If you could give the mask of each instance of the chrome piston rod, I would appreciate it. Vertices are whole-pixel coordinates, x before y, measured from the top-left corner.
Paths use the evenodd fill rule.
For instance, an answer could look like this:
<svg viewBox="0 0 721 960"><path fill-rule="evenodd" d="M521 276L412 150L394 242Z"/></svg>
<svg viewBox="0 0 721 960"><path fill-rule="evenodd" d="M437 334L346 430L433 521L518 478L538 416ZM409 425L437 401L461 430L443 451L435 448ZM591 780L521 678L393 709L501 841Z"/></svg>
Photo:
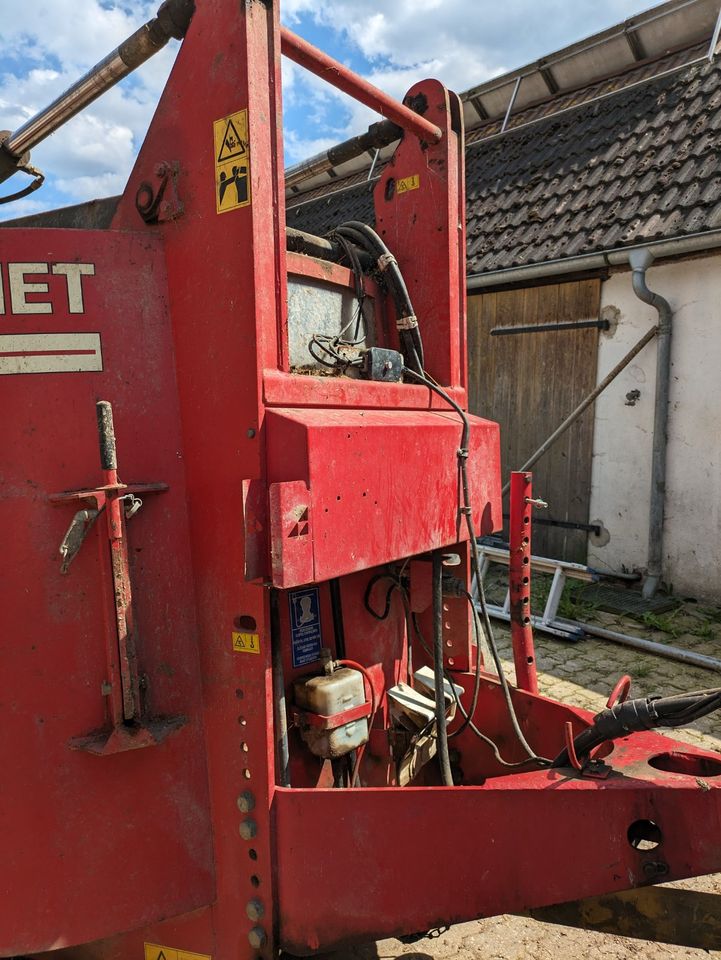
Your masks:
<svg viewBox="0 0 721 960"><path fill-rule="evenodd" d="M171 38L183 39L194 11L194 0L165 0L158 10L156 17L147 22L50 104L13 132L0 133L0 182L7 179L20 168L28 164L30 150L53 133L87 106L163 48Z"/></svg>

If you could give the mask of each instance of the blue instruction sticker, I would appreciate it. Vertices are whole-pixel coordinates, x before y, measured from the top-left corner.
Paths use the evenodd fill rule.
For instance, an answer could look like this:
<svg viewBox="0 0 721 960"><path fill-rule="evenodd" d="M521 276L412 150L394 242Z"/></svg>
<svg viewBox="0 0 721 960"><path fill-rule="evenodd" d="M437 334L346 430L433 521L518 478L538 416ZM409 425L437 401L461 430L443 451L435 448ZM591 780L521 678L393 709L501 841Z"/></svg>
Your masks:
<svg viewBox="0 0 721 960"><path fill-rule="evenodd" d="M289 592L292 657L293 668L297 668L319 660L322 646L322 635L320 617L320 609L319 588L315 586Z"/></svg>

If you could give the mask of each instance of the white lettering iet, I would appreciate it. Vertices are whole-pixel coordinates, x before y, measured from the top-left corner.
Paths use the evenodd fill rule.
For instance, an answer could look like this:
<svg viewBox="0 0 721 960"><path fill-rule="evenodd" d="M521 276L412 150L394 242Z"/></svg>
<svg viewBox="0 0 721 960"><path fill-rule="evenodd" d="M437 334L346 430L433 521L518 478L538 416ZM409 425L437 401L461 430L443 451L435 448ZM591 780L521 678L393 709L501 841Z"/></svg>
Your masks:
<svg viewBox="0 0 721 960"><path fill-rule="evenodd" d="M55 263L52 268L52 274L57 275L62 275L66 276L69 312L75 314L84 313L83 292L81 276L95 276L95 265L88 263Z"/></svg>
<svg viewBox="0 0 721 960"><path fill-rule="evenodd" d="M27 275L48 274L48 263L8 263L8 271L11 307L11 312L15 314L45 314L52 313L52 304L47 301L40 301L28 302L25 297L29 293L48 293L49 288L47 283L37 283L27 282L25 278Z"/></svg>
<svg viewBox="0 0 721 960"><path fill-rule="evenodd" d="M0 273L0 315L6 315L6 301L9 301L10 313L20 315L53 314L53 302L50 297L39 299L28 299L29 295L47 295L51 293L48 282L27 279L50 273L65 278L68 312L72 314L84 314L84 298L83 277L95 275L95 265L91 263L61 262L53 264L51 270L48 262L16 262L7 264L7 288L4 287ZM63 312L64 305L59 305L59 312Z"/></svg>

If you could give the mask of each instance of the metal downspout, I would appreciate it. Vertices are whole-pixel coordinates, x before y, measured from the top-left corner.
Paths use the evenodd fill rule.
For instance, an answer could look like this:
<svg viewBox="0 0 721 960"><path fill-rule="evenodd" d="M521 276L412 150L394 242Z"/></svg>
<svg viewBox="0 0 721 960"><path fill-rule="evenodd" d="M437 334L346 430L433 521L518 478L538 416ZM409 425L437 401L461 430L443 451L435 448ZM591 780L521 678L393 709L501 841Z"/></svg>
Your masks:
<svg viewBox="0 0 721 960"><path fill-rule="evenodd" d="M663 534L666 480L666 465L668 414L670 393L672 313L671 305L661 296L649 290L646 281L646 272L654 258L648 249L633 250L628 257L632 272L632 284L635 295L642 301L653 306L657 311L659 319L657 353L655 398L650 496L647 574L642 591L643 597L647 599L654 595L661 581L663 561Z"/></svg>

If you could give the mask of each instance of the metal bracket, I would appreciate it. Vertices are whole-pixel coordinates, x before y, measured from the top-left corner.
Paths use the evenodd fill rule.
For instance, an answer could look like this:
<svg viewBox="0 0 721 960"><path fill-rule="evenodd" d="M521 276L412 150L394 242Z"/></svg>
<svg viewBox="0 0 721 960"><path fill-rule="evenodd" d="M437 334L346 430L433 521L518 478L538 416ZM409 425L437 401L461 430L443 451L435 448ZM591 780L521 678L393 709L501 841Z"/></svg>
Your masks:
<svg viewBox="0 0 721 960"><path fill-rule="evenodd" d="M365 702L334 715L325 715L294 709L292 716L293 725L300 728L313 727L324 730L331 730L360 719L369 717L371 712L371 702Z"/></svg>
<svg viewBox="0 0 721 960"><path fill-rule="evenodd" d="M87 509L76 512L66 532L60 545L59 552L62 558L61 574L67 574L70 565L78 552L98 516L100 511L96 509Z"/></svg>
<svg viewBox="0 0 721 960"><path fill-rule="evenodd" d="M135 204L139 214L147 224L163 223L176 219L184 213L184 206L178 195L177 185L179 173L179 163L175 161L171 162L163 161L155 165L154 174L159 183L155 186L149 181L142 181L136 193Z"/></svg>

